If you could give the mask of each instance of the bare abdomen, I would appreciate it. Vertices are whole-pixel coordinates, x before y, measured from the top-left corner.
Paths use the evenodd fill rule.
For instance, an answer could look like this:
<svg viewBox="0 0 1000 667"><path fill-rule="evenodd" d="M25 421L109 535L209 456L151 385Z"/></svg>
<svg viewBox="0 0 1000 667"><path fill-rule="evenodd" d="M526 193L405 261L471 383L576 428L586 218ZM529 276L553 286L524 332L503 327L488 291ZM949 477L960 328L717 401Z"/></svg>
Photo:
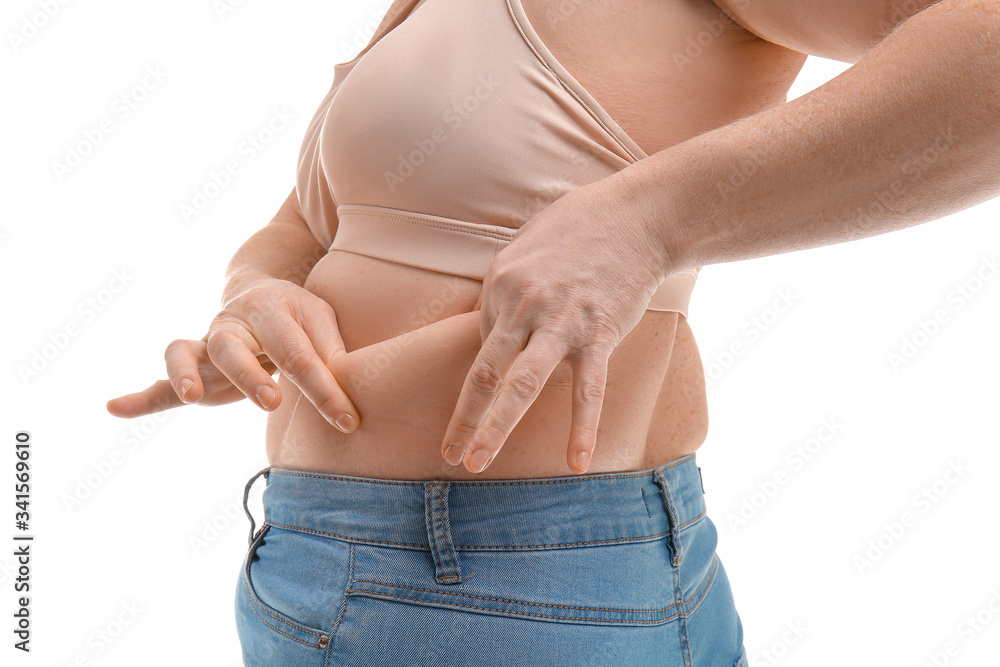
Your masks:
<svg viewBox="0 0 1000 667"><path fill-rule="evenodd" d="M316 265L303 286L332 305L348 352L329 366L360 412L361 426L347 436L329 424L288 379L279 374L283 402L268 418L267 455L271 466L368 477L406 479L522 478L570 475L567 448L571 419L572 372L561 363L508 438L502 450L481 476L447 464L441 457L441 442L466 376L480 348L479 311L471 312L481 291L481 282L388 262L343 251L332 251ZM597 443L589 472L645 469L652 454L658 464L691 451L703 440L703 425L692 409L699 401L677 395L679 378L667 374L680 316L676 313L648 311L609 359L608 380ZM670 423L672 395L678 396L679 417L687 425L687 433L664 430L663 423ZM690 374L691 353L697 354L692 338L682 353Z"/></svg>

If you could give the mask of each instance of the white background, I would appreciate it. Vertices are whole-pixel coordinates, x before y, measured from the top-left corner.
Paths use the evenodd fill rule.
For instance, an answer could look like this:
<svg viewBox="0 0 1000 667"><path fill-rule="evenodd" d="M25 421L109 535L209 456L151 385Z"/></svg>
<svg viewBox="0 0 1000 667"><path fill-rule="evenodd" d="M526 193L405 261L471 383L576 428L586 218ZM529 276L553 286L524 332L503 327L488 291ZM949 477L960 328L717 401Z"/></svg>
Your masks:
<svg viewBox="0 0 1000 667"><path fill-rule="evenodd" d="M0 496L1 663L21 665L240 665L233 604L248 526L240 505L244 481L264 465L264 413L246 401L220 408L189 407L127 422L106 413L105 401L164 378L163 351L171 339L201 337L218 308L226 263L242 242L269 221L292 187L295 163L305 126L331 83L334 67L366 44L389 2L242 2L223 14L211 0L140 3L109 0L62 4L25 43L13 44L45 4L20 0L4 3L0 74L3 95L0 260L3 299L2 466ZM755 665L922 665L954 639L959 653L937 664L993 665L1000 650L1000 613L985 611L986 626L970 635L959 626L990 603L1000 612L996 423L1000 289L995 276L976 284L977 274L1000 246L999 201L993 201L934 222L857 242L702 269L689 315L710 377L711 428L700 456L709 503ZM32 654L13 651L13 442L22 428L32 434ZM242 171L187 223L179 212L228 160L239 160ZM888 358L940 308L949 318L908 363L894 369ZM789 97L802 95L843 71L848 65L810 58ZM113 126L78 167L59 176L54 167L107 117ZM266 127L277 108L294 119L251 158L240 145ZM913 497L942 478L952 461L969 468L924 511ZM824 419L838 426L800 467L788 456L820 434ZM916 519L897 539L883 533L908 510ZM862 570L855 561L881 539L878 561ZM952 292L962 284L979 291L959 309ZM162 80L141 90L148 67L163 72ZM118 97L142 98L124 119ZM792 295L784 313L770 311L782 292ZM260 479L250 504L259 523ZM733 342L743 343L742 355L724 358ZM23 373L43 351L35 373Z"/></svg>

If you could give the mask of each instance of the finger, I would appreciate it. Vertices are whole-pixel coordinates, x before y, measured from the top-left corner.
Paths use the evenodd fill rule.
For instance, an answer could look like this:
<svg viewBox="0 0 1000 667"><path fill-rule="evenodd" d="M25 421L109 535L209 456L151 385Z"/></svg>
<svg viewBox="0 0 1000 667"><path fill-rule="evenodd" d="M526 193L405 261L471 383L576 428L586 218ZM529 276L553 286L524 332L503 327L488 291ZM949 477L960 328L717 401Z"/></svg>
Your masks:
<svg viewBox="0 0 1000 667"><path fill-rule="evenodd" d="M167 347L164 354L164 358L169 381L176 395L185 403L194 403L202 399L204 395L204 389L199 370L199 365L209 360L204 341L173 340Z"/></svg>
<svg viewBox="0 0 1000 667"><path fill-rule="evenodd" d="M328 364L338 356L346 353L333 309L323 302L323 306L305 312L296 308L293 312L295 318L274 326L267 327L260 335L260 342L264 350L282 373L299 388L327 421L345 433L353 432L360 424L360 417L357 409L336 380Z"/></svg>
<svg viewBox="0 0 1000 667"><path fill-rule="evenodd" d="M506 376L525 346L526 335L518 332L508 331L499 326L493 329L482 346L466 377L442 443L442 455L451 465L458 465L471 445L480 425L498 396Z"/></svg>
<svg viewBox="0 0 1000 667"><path fill-rule="evenodd" d="M538 396L552 372L563 359L565 355L554 339L541 336L536 332L529 340L527 347L517 358L513 367L507 375L499 394L473 437L472 446L465 452L464 463L470 472L481 472L490 464L520 420Z"/></svg>
<svg viewBox="0 0 1000 667"><path fill-rule="evenodd" d="M176 394L169 380L160 380L155 383L145 390L112 399L107 402L106 408L111 415L122 418L133 418L162 411L185 404Z"/></svg>
<svg viewBox="0 0 1000 667"><path fill-rule="evenodd" d="M570 469L582 474L588 470L596 444L597 433L607 382L608 356L597 352L593 352L572 363L573 384L572 423L567 455L567 459Z"/></svg>
<svg viewBox="0 0 1000 667"><path fill-rule="evenodd" d="M250 400L264 410L274 409L277 405L278 388L270 374L265 371L251 347L258 348L259 344L244 328L237 326L217 328L209 333L206 349L209 360ZM190 391L186 398L190 401L192 397Z"/></svg>

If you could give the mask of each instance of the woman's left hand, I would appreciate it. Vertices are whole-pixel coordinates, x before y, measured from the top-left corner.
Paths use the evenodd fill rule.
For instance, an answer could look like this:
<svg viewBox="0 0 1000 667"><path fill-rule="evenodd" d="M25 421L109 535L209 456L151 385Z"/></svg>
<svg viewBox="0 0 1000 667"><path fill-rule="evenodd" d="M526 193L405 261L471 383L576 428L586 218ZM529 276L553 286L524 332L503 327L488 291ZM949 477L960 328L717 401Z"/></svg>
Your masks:
<svg viewBox="0 0 1000 667"><path fill-rule="evenodd" d="M606 385L608 360L613 350L638 323L658 285L670 274L670 262L661 235L638 215L623 171L580 188L559 198L520 228L510 244L495 256L485 276L481 298L481 333L484 343L467 376L442 445L443 457L454 466L463 462L469 471L482 472L491 462L557 366L565 360L573 372L573 407L567 459L571 471L586 472L594 449Z"/></svg>

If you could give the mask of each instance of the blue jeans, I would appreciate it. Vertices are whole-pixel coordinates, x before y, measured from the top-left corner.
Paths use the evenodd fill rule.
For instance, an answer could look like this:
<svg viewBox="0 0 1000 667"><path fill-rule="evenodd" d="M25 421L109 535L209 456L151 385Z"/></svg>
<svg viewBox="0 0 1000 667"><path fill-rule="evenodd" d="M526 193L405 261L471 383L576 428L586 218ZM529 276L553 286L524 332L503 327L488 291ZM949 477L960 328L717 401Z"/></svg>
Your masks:
<svg viewBox="0 0 1000 667"><path fill-rule="evenodd" d="M267 467L248 480L243 503L250 521L250 542L236 590L236 621L246 666L413 665L458 666L499 665L612 665L676 667L747 667L741 626L725 571L716 554L717 530L706 514L700 471L693 454L648 471L518 480L411 481L362 478ZM256 531L245 498L259 475L265 475L264 524Z"/></svg>

